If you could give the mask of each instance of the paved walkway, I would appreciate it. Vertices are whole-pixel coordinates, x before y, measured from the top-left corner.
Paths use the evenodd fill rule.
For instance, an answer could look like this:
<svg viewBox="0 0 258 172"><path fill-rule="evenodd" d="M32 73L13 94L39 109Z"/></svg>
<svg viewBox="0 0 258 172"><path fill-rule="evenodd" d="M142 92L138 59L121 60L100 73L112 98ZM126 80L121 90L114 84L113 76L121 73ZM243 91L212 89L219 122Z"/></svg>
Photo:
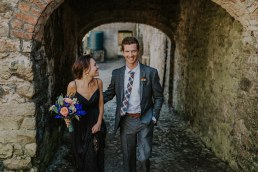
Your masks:
<svg viewBox="0 0 258 172"><path fill-rule="evenodd" d="M154 128L153 151L151 161L151 172L228 172L232 171L227 165L219 159L215 157L213 153L204 145L197 135L193 133L191 129L177 116L173 114L170 108L165 104L162 109L160 119L158 125ZM122 172L122 156L120 148L120 141L119 132L115 135L113 135L114 115L116 104L114 100L105 104L105 118L108 128L105 153L106 154L105 163L106 172ZM57 151L56 156L48 169L49 172L55 172L74 171L72 164L72 157L69 149L69 145L68 141L64 141L64 143ZM104 91L107 87L110 79L112 69L123 65L123 60L121 59L99 64L101 71L100 76L104 83Z"/></svg>

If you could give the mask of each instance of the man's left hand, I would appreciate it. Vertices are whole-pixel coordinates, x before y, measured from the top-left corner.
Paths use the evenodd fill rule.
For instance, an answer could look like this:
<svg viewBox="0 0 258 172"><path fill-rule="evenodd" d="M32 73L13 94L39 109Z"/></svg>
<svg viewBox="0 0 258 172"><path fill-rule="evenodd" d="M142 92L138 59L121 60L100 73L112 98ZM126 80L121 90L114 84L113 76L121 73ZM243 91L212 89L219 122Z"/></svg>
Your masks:
<svg viewBox="0 0 258 172"><path fill-rule="evenodd" d="M152 120L153 124L156 125L157 125L157 121L155 117L153 115Z"/></svg>

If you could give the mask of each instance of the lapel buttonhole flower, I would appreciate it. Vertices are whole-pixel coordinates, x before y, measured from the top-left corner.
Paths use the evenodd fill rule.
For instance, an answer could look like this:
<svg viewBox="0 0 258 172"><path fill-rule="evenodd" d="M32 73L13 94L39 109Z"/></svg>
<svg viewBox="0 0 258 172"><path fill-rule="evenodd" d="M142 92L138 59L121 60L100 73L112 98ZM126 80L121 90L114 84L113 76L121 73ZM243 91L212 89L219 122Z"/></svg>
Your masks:
<svg viewBox="0 0 258 172"><path fill-rule="evenodd" d="M141 83L145 84L147 81L148 80L144 77L141 78Z"/></svg>

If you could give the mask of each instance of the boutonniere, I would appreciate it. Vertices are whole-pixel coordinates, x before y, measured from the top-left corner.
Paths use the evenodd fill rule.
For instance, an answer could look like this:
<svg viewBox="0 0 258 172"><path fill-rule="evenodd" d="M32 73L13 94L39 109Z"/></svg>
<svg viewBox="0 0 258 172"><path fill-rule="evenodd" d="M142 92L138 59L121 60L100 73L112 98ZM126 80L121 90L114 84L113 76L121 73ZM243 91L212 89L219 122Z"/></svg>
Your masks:
<svg viewBox="0 0 258 172"><path fill-rule="evenodd" d="M142 77L141 79L141 83L144 84L146 84L147 80L145 77Z"/></svg>

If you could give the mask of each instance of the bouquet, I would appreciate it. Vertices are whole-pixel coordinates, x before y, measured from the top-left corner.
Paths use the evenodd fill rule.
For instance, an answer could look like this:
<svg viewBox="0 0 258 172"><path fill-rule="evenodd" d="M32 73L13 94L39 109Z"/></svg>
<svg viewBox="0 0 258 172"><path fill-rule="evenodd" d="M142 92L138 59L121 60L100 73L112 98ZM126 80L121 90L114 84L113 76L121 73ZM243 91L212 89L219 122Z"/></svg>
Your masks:
<svg viewBox="0 0 258 172"><path fill-rule="evenodd" d="M79 117L86 115L88 113L86 111L82 109L82 106L77 99L78 98L73 97L69 98L68 96L63 97L62 93L61 95L57 97L57 99L56 103L49 108L49 110L50 112L55 114L54 118L59 118L68 119L77 118L75 119L79 120ZM73 132L74 130L71 122L69 126L68 125L69 132Z"/></svg>

